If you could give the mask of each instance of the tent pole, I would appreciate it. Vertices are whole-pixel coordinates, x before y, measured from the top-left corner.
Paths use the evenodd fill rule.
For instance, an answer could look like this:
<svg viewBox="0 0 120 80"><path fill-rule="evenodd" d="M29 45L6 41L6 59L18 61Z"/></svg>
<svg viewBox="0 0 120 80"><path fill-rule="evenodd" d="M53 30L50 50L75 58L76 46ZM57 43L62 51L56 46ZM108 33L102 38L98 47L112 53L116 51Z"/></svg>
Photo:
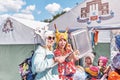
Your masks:
<svg viewBox="0 0 120 80"><path fill-rule="evenodd" d="M98 27L91 27L91 29L94 28L94 30L111 30L120 29L120 27L108 27L104 28Z"/></svg>

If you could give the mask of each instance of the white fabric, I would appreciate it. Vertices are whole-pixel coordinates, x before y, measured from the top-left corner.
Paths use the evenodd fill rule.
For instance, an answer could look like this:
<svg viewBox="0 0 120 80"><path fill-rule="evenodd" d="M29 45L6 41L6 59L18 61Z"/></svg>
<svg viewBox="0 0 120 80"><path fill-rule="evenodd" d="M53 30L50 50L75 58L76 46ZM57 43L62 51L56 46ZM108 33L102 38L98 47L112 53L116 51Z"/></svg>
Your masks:
<svg viewBox="0 0 120 80"><path fill-rule="evenodd" d="M86 75L84 70L81 66L81 68L77 68L76 72L73 77L74 80L85 80L86 79Z"/></svg>
<svg viewBox="0 0 120 80"><path fill-rule="evenodd" d="M46 49L40 46L39 46L35 52L34 56L33 54L32 63L32 71L35 73L37 73L35 80L59 80L58 77L59 79L58 74L58 66L57 65L53 66L54 62L53 59L54 55L53 52Z"/></svg>

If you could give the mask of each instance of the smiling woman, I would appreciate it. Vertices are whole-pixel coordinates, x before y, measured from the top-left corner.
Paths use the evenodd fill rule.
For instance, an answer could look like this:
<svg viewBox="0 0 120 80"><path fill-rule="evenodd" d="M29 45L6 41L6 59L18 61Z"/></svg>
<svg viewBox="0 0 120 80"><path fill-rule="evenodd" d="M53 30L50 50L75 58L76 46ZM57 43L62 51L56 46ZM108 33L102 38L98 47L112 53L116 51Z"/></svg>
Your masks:
<svg viewBox="0 0 120 80"><path fill-rule="evenodd" d="M57 71L58 65L54 65L54 64L63 62L64 60L65 62L65 58L61 56L59 57L55 57L52 51L53 51L53 45L55 41L54 38L55 40L55 35L53 31L41 29L42 30L36 30L35 32L40 35L41 38L43 39L44 43L43 45L39 45L37 49L36 49L34 54L32 58L32 70L33 74L36 74L35 79L36 80L59 80L58 73L58 69Z"/></svg>
<svg viewBox="0 0 120 80"><path fill-rule="evenodd" d="M61 63L58 64L59 79L62 80L73 80L73 75L74 75L76 71L76 67L74 62L77 60L78 60L78 58L77 54L79 54L79 51L75 50L77 51L73 51L71 46L68 42L68 32L67 34L68 30L67 28L65 32L59 32L56 26L57 25L54 25L56 30L56 43L57 45L55 50L54 53L56 57L62 56L65 57L65 61ZM70 56L67 56L68 55Z"/></svg>

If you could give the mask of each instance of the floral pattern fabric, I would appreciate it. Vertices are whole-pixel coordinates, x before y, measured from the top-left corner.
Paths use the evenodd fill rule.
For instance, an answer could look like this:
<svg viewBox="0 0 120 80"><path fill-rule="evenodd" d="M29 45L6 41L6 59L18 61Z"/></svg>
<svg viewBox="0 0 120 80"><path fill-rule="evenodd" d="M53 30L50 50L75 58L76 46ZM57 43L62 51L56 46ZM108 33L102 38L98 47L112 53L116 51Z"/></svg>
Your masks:
<svg viewBox="0 0 120 80"><path fill-rule="evenodd" d="M73 61L69 61L71 62L65 62L58 64L58 65L59 78L62 80L73 80L72 76L76 71L76 69L75 65ZM62 56L70 53L71 51L70 50L66 50L63 55L59 49L56 49L54 52L55 56Z"/></svg>

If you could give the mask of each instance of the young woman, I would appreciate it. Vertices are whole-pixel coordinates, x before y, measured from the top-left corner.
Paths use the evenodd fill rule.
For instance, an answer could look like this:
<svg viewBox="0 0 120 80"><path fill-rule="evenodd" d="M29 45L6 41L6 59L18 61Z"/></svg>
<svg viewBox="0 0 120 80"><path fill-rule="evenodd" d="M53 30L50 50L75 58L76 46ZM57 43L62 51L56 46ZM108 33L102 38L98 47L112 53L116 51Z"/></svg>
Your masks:
<svg viewBox="0 0 120 80"><path fill-rule="evenodd" d="M72 49L70 45L67 41L68 40L68 36L67 31L63 33L60 33L56 28L56 48L54 52L54 53L56 57L61 56L65 56L66 58L67 55L71 55L67 57L63 63L59 63L58 65L58 69L59 75L60 80L73 80L73 75L76 71L76 67L75 66L74 61L78 60L78 58L77 54L79 54L79 51L78 50L74 51Z"/></svg>
<svg viewBox="0 0 120 80"><path fill-rule="evenodd" d="M35 80L59 80L58 73L58 69L57 65L54 65L56 62L61 63L65 60L65 57L59 56L61 57L55 57L53 52L52 49L53 45L55 41L55 37L53 31L47 31L49 30L45 31L41 30L43 31L41 31L37 30L36 33L40 35L40 36L44 42L44 45L42 45L38 46L38 47L35 52L32 59L32 70L35 75L36 73Z"/></svg>
<svg viewBox="0 0 120 80"><path fill-rule="evenodd" d="M108 58L104 56L100 56L98 60L98 66L100 71L99 72L99 79L103 77L103 75L107 75L108 71L108 67L110 66L107 66Z"/></svg>
<svg viewBox="0 0 120 80"><path fill-rule="evenodd" d="M94 52L90 53L89 53L85 56L84 61L84 67L86 68L92 66L93 66L93 64L94 58L96 53Z"/></svg>
<svg viewBox="0 0 120 80"><path fill-rule="evenodd" d="M92 60L90 56L86 56L88 57L85 57L85 67L88 67L92 66Z"/></svg>

